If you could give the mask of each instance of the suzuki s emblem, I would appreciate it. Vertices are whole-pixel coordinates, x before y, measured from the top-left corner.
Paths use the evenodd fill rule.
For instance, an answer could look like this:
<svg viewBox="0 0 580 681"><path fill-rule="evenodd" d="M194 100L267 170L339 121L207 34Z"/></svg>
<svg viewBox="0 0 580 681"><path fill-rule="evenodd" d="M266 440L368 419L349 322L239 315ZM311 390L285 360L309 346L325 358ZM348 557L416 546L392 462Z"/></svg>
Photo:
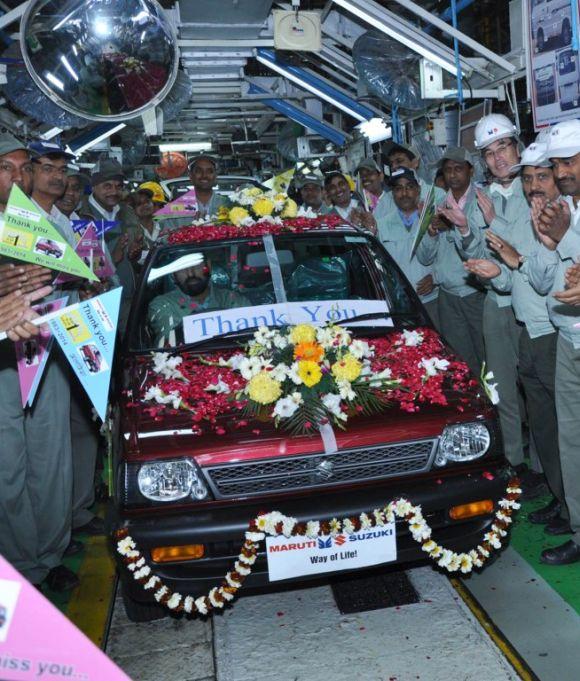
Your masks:
<svg viewBox="0 0 580 681"><path fill-rule="evenodd" d="M316 478L324 480L329 480L332 476L333 478L334 464L331 460L322 460L316 467L315 472Z"/></svg>

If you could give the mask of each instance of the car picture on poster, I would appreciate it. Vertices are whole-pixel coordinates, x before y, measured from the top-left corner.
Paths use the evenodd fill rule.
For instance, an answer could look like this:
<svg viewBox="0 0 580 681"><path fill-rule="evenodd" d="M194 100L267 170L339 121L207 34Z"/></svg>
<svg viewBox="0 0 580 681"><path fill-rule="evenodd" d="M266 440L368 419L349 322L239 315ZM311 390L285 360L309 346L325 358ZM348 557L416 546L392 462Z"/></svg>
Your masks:
<svg viewBox="0 0 580 681"><path fill-rule="evenodd" d="M580 115L580 72L578 66L578 51L574 44L575 38L574 27L579 25L579 2L574 0L528 0L529 20L529 38L530 83L535 130L539 129Z"/></svg>

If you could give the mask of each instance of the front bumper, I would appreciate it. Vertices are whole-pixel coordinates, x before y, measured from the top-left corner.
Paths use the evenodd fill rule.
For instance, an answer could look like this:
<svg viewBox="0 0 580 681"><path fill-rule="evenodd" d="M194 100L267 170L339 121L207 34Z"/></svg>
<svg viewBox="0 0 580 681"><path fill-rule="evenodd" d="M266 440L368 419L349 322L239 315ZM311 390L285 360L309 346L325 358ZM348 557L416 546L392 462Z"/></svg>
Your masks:
<svg viewBox="0 0 580 681"><path fill-rule="evenodd" d="M416 505L421 505L424 517L433 530L433 538L443 547L458 551L465 551L476 547L492 523L492 514L454 522L447 511L453 506L491 498L495 503L504 495L511 470L506 467L490 468L484 477L481 470L466 472L436 480L432 478L422 479L392 480L375 484L371 487L345 488L289 499L244 501L229 505L205 505L194 511L177 513L156 509L145 515L123 515L115 510L110 511L109 524L112 538L117 529L126 528L137 544L155 574L159 575L170 588L184 594L198 596L219 584L238 556L249 521L260 513L275 510L303 521L355 516L384 506L392 500L403 496ZM160 546L173 546L182 544L205 544L206 552L202 559L183 562L158 564L151 561L151 549ZM397 565L427 559L420 545L412 537L403 521L397 520ZM145 592L126 569L113 545L113 551L128 593L134 600L146 602L151 599L150 592ZM269 583L265 553L262 549L245 585L249 587L263 586Z"/></svg>

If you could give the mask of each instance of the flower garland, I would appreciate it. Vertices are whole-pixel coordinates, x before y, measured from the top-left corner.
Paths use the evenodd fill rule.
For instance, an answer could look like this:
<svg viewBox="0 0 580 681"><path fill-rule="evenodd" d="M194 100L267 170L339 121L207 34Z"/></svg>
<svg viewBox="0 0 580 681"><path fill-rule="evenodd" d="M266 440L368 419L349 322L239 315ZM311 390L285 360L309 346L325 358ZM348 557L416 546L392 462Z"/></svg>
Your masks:
<svg viewBox="0 0 580 681"><path fill-rule="evenodd" d="M270 234L275 235L285 233L300 233L312 230L323 229L328 229L332 230L344 225L344 220L338 215L298 216L291 219L280 219L268 217L262 218L256 222L238 225L224 222L210 223L201 225L197 224L170 231L167 238L169 244L195 243L236 238L256 238Z"/></svg>
<svg viewBox="0 0 580 681"><path fill-rule="evenodd" d="M196 598L184 596L168 587L159 576L154 574L137 545L126 529L117 530L117 550L134 579L146 590L151 591L156 601L174 612L206 615L215 609L220 609L233 600L256 561L259 545L267 536L304 536L311 538L330 535L334 536L342 532L349 534L394 522L396 517L405 521L414 540L421 544L422 550L440 567L450 572L470 573L474 567L481 569L494 550L499 550L511 524L513 512L521 507L518 501L521 491L518 478L512 478L508 484L505 497L500 500L490 531L486 533L478 546L466 553L458 553L441 546L431 538L432 531L422 514L421 507L412 505L405 497L392 501L383 508L341 520L299 522L276 511L260 515L251 521L239 555L232 570L228 571L220 585L211 589L207 595Z"/></svg>
<svg viewBox="0 0 580 681"><path fill-rule="evenodd" d="M314 432L321 419L331 420L340 427L347 419L360 414L368 414L397 404L401 410L412 413L427 405L448 405L447 391L452 391L456 407L460 412L472 400L478 384L471 376L467 365L448 355L438 334L429 328L391 333L387 336L374 339L352 339L348 331L338 326L315 327L300 325L282 331L264 328L257 331L244 352L215 353L203 355L188 354L172 356L167 353L155 353L152 360L146 359L150 369L139 396L146 412L159 420L165 412L187 411L191 414L193 434L202 434L204 423L219 436L227 431L217 420L220 415L233 413L234 418L229 420L230 427L241 428L253 417L288 428L294 432Z"/></svg>

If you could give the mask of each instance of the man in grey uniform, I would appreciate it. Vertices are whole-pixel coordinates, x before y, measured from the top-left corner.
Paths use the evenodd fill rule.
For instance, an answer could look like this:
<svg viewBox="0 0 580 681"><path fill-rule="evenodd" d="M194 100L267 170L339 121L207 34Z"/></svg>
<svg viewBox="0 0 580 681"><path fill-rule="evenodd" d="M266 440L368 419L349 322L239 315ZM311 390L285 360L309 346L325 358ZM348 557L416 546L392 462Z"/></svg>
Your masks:
<svg viewBox="0 0 580 681"><path fill-rule="evenodd" d="M0 491L0 552L33 584L44 583L54 590L65 591L79 584L76 575L61 564L62 558L70 539L72 480L72 466L69 421L69 373L66 360L55 346L46 367L41 385L32 408L24 410L21 406L20 389L13 348L5 342L0 347ZM0 209L4 210L12 183L16 182L25 193L32 192L33 172L29 151L11 136L3 135L0 139L0 194ZM42 196L36 195L44 202L44 195L66 171L66 156L61 153L40 155L36 149L34 174L38 174ZM51 210L44 211L64 239L74 246L74 236L65 229L64 221L52 220ZM7 167L12 168L10 177Z"/></svg>
<svg viewBox="0 0 580 681"><path fill-rule="evenodd" d="M552 535L565 534L569 529L569 519L565 503L560 460L555 399L555 381L557 334L549 318L545 295L540 295L531 285L528 271L530 261L541 247L530 224L518 222L511 233L511 243L492 233L488 241L490 248L499 256L500 262L489 260L469 260L466 265L469 271L490 281L493 288L501 292L511 292L513 309L517 320L523 325L518 350L519 363L518 372L525 393L530 429L553 499L546 507L529 514L529 521L546 525L545 532ZM534 143L525 150L515 171L521 170L522 185L528 202L540 198L544 201L556 201L560 195L550 163L544 160L545 144Z"/></svg>
<svg viewBox="0 0 580 681"><path fill-rule="evenodd" d="M494 251L487 246L487 239L492 233L511 243L513 234L531 230L529 206L522 190L521 179L511 170L520 160L516 128L506 116L499 114L491 114L479 120L475 132L475 144L482 154L486 165L494 179L488 193L476 189L478 204L488 229L483 230L477 225L457 225L456 234L458 246L463 257L474 259L496 259ZM518 351L522 327L517 322L511 306L511 297L509 293L489 288L484 305L483 329L487 367L492 371L497 382L500 399L498 407L506 457L521 475L524 494L529 498L545 489L543 480L528 472L524 462L524 452L518 381Z"/></svg>
<svg viewBox="0 0 580 681"><path fill-rule="evenodd" d="M449 148L441 159L441 165L450 189L444 201L437 208L437 214L417 250L417 257L424 266L433 265L434 282L439 286L438 307L440 330L456 352L464 359L475 374L479 377L484 357L482 322L485 293L476 278L466 271L455 242L454 222L467 220L481 228L485 222L477 204L475 189L471 181L473 174L473 161L468 151L462 148Z"/></svg>
<svg viewBox="0 0 580 681"><path fill-rule="evenodd" d="M580 120L571 120L553 126L548 137L546 156L553 164L555 180L564 199L549 202L540 198L533 200L532 207L533 224L542 246L528 265L529 280L539 293L548 294L547 299L550 318L559 332L556 360L556 407L558 419L558 434L565 499L570 518L569 529L572 539L559 546L544 550L541 556L542 562L552 565L562 565L580 561L580 303L580 285L578 281L578 263L580 259ZM576 278L570 277L571 271L575 270Z"/></svg>

